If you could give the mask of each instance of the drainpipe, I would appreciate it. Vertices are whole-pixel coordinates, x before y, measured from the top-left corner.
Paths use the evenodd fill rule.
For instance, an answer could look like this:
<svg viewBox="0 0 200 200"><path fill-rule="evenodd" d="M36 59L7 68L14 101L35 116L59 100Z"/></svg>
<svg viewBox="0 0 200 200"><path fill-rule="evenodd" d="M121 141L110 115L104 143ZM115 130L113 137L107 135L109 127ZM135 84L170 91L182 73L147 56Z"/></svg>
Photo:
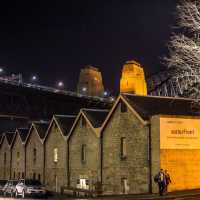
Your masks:
<svg viewBox="0 0 200 200"><path fill-rule="evenodd" d="M24 170L24 180L26 177L26 147L24 143L24 151L25 157Z"/></svg>
<svg viewBox="0 0 200 200"><path fill-rule="evenodd" d="M43 184L45 184L45 145L43 142L42 146L43 150Z"/></svg>
<svg viewBox="0 0 200 200"><path fill-rule="evenodd" d="M46 183L46 173L45 175L46 171L46 144L44 140L43 145L43 157L44 155L43 162L43 181L45 185Z"/></svg>
<svg viewBox="0 0 200 200"><path fill-rule="evenodd" d="M103 184L103 137L101 134L100 141L100 152L99 150L100 154L100 182L102 187L103 187L102 182Z"/></svg>
<svg viewBox="0 0 200 200"><path fill-rule="evenodd" d="M148 154L149 160L149 193L152 193L152 161L151 150L152 152L151 143L151 123L149 123L148 126L149 131L147 132L149 133L148 136L148 144L149 142L148 146L149 150L148 148L148 152L149 156Z"/></svg>

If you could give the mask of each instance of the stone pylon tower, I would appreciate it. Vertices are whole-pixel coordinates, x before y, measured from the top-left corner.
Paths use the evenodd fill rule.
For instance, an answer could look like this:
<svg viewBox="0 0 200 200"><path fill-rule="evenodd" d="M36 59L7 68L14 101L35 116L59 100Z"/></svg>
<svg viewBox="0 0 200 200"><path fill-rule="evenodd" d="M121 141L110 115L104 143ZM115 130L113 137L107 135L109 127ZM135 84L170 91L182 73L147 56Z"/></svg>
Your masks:
<svg viewBox="0 0 200 200"><path fill-rule="evenodd" d="M77 92L81 94L92 96L103 96L104 90L104 89L101 72L100 72L98 68L91 66L86 66L85 68L81 69L79 77L79 81L77 87Z"/></svg>
<svg viewBox="0 0 200 200"><path fill-rule="evenodd" d="M122 74L120 82L120 92L123 93L131 93L141 95L147 95L147 85L145 79L144 71L140 64L138 62L134 61L127 61L123 66Z"/></svg>

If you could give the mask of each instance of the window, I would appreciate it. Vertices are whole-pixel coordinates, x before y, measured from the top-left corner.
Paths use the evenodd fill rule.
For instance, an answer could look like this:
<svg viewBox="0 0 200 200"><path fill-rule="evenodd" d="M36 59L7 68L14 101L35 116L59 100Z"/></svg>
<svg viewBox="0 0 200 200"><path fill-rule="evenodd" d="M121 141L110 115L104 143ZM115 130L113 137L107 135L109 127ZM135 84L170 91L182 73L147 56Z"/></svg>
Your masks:
<svg viewBox="0 0 200 200"><path fill-rule="evenodd" d="M127 194L129 190L128 182L127 178L122 178L121 181L121 186L122 192L123 194Z"/></svg>
<svg viewBox="0 0 200 200"><path fill-rule="evenodd" d="M33 180L36 180L36 173L33 173Z"/></svg>
<svg viewBox="0 0 200 200"><path fill-rule="evenodd" d="M13 177L15 180L15 173L14 171Z"/></svg>
<svg viewBox="0 0 200 200"><path fill-rule="evenodd" d="M4 165L6 165L6 160L7 160L6 156L6 152L4 152Z"/></svg>
<svg viewBox="0 0 200 200"><path fill-rule="evenodd" d="M19 162L20 156L20 152L17 152L17 159Z"/></svg>
<svg viewBox="0 0 200 200"><path fill-rule="evenodd" d="M81 120L81 127L85 127L86 125L86 121L84 117L82 115Z"/></svg>
<svg viewBox="0 0 200 200"><path fill-rule="evenodd" d="M121 112L123 113L127 112L127 105L123 102L121 102Z"/></svg>
<svg viewBox="0 0 200 200"><path fill-rule="evenodd" d="M23 171L22 173L22 179L24 179L25 178L24 173Z"/></svg>
<svg viewBox="0 0 200 200"><path fill-rule="evenodd" d="M41 176L42 175L38 174L38 180L41 181Z"/></svg>
<svg viewBox="0 0 200 200"><path fill-rule="evenodd" d="M35 165L37 156L37 151L35 147L33 150L33 162Z"/></svg>
<svg viewBox="0 0 200 200"><path fill-rule="evenodd" d="M20 172L18 172L18 179L20 179Z"/></svg>
<svg viewBox="0 0 200 200"><path fill-rule="evenodd" d="M81 154L81 160L84 164L86 161L86 145L84 144L82 145Z"/></svg>
<svg viewBox="0 0 200 200"><path fill-rule="evenodd" d="M125 159L127 155L127 150L126 143L126 139L127 138L123 137L121 139L121 159Z"/></svg>
<svg viewBox="0 0 200 200"><path fill-rule="evenodd" d="M58 161L58 148L54 148L54 162L57 163Z"/></svg>

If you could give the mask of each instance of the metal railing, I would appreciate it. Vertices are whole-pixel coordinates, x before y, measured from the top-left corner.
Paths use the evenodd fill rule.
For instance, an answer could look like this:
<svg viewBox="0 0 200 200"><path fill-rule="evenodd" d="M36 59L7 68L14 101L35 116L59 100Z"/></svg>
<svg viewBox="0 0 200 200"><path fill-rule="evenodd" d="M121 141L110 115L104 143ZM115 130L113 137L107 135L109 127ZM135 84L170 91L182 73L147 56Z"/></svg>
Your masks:
<svg viewBox="0 0 200 200"><path fill-rule="evenodd" d="M36 89L42 91L54 93L59 94L67 95L77 97L89 99L105 102L109 102L113 101L108 98L106 98L95 96L91 96L85 95L78 93L70 91L59 89L51 87L35 84L22 82L22 80L9 80L8 78L0 77L0 82L7 84L28 88Z"/></svg>

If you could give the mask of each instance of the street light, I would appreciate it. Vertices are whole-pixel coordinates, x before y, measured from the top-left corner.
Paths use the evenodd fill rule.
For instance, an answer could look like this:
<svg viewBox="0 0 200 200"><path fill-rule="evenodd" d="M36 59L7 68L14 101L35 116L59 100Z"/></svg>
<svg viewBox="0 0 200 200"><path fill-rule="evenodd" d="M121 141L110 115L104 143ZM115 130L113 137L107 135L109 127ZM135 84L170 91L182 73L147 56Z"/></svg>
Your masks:
<svg viewBox="0 0 200 200"><path fill-rule="evenodd" d="M108 95L108 92L106 91L104 91L103 95L106 96Z"/></svg>
<svg viewBox="0 0 200 200"><path fill-rule="evenodd" d="M83 92L86 92L87 90L86 86L85 88L84 86L82 89Z"/></svg>
<svg viewBox="0 0 200 200"><path fill-rule="evenodd" d="M31 81L35 82L36 80L37 82L37 78L38 79L36 75L34 75L31 77Z"/></svg>
<svg viewBox="0 0 200 200"><path fill-rule="evenodd" d="M64 83L61 81L58 82L58 87L61 88L64 86Z"/></svg>
<svg viewBox="0 0 200 200"><path fill-rule="evenodd" d="M3 68L0 68L0 73L2 73L4 71Z"/></svg>

